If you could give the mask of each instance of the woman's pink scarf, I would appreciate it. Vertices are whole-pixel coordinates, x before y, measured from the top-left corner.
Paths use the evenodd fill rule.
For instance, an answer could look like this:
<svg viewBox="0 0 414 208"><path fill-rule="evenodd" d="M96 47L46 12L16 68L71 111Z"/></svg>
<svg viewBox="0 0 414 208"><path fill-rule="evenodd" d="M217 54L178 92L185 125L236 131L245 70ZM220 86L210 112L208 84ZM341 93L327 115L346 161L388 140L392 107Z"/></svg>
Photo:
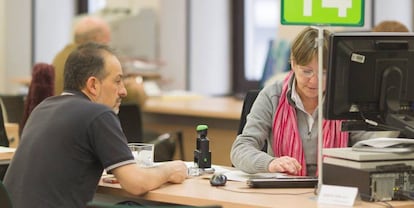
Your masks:
<svg viewBox="0 0 414 208"><path fill-rule="evenodd" d="M295 108L288 103L287 95L289 79L292 77L293 71L285 79L281 94L274 119L273 124L273 150L276 157L289 156L297 159L300 164L303 167L298 175L307 175L307 172L302 141L298 130L296 114ZM335 120L327 120L323 119L323 148L346 147L348 143L348 132L341 132L341 121Z"/></svg>

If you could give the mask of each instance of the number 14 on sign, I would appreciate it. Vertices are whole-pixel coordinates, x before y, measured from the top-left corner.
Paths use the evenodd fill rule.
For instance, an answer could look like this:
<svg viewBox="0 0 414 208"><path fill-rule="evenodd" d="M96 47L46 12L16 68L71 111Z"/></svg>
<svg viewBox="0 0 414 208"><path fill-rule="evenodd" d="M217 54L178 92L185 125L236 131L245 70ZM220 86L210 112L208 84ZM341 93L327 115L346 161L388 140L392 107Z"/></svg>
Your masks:
<svg viewBox="0 0 414 208"><path fill-rule="evenodd" d="M347 10L348 8L352 8L352 0L322 0L322 8L337 8L338 10L338 17L346 17L347 15ZM303 16L312 16L312 4L313 0L304 0L303 9Z"/></svg>

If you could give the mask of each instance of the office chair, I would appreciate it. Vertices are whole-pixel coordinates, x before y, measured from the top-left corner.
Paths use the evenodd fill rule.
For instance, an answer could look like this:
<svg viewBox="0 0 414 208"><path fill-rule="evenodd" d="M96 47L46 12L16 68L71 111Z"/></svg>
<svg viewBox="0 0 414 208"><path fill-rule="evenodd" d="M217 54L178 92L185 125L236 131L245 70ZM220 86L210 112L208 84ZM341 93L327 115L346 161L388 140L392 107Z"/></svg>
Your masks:
<svg viewBox="0 0 414 208"><path fill-rule="evenodd" d="M11 199L8 192L7 192L6 188L1 180L0 181L0 207L3 208L10 208L14 207L12 205Z"/></svg>
<svg viewBox="0 0 414 208"><path fill-rule="evenodd" d="M119 110L118 117L119 117L122 128L128 140L128 143L140 143L144 142L143 138L144 134L143 135L142 113L140 108L141 107L134 103L122 103L119 108Z"/></svg>
<svg viewBox="0 0 414 208"><path fill-rule="evenodd" d="M175 153L176 145L176 140L180 146L180 159L184 159L183 147L182 140L182 136L181 132L169 133L165 133L161 134L157 132L147 131L143 131L142 113L141 109L139 105L135 103L124 103L120 105L120 109L118 115L121 125L129 143L154 143L154 161L157 162L172 160Z"/></svg>
<svg viewBox="0 0 414 208"><path fill-rule="evenodd" d="M239 127L238 131L238 135L241 134L246 123L246 118L247 116L250 112L251 108L257 97L260 91L261 90L249 90L246 94L243 102L241 114L240 119ZM267 152L267 142L266 142L262 149L262 151Z"/></svg>
<svg viewBox="0 0 414 208"><path fill-rule="evenodd" d="M2 94L1 96L0 94L0 99L3 110L5 122L12 123L16 123L20 124L21 121L23 117L25 95L21 94L12 95L10 94Z"/></svg>
<svg viewBox="0 0 414 208"><path fill-rule="evenodd" d="M247 116L250 112L252 106L258 95L260 91L261 90L249 90L246 94L244 98L241 114L240 119L239 127L238 131L238 135L241 134L246 123L246 118Z"/></svg>
<svg viewBox="0 0 414 208"><path fill-rule="evenodd" d="M0 106L0 146L1 146L9 147L10 141L11 143L14 139L15 138L11 139L8 138L4 123L3 116L3 112ZM3 180L4 177L6 172L9 165L7 164L0 164L0 180ZM0 197L0 207L4 207L2 206L2 197Z"/></svg>
<svg viewBox="0 0 414 208"><path fill-rule="evenodd" d="M10 147L9 146L9 139L7 135L7 133L5 127L3 116L3 111L1 107L0 110L0 146Z"/></svg>

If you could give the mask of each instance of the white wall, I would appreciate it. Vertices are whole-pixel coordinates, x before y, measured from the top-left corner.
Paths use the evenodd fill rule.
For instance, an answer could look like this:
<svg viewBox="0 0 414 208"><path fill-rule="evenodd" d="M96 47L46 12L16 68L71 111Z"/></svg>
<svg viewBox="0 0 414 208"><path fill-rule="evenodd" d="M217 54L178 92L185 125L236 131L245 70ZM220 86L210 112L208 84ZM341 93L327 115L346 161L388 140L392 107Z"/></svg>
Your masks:
<svg viewBox="0 0 414 208"><path fill-rule="evenodd" d="M35 48L34 59L34 63L41 62L52 63L54 56L67 44L72 41L72 20L75 13L75 2L72 0L35 0L35 15L34 42Z"/></svg>
<svg viewBox="0 0 414 208"><path fill-rule="evenodd" d="M212 95L222 95L230 93L231 89L231 51L231 44L230 40L231 30L231 26L230 22L231 16L230 0L211 0L207 1L199 0L197 1L190 1L190 27L189 31L190 39L189 56L190 78L190 90L198 93Z"/></svg>
<svg viewBox="0 0 414 208"><path fill-rule="evenodd" d="M2 84L2 89L1 93L18 93L21 87L21 85L15 82L16 78L27 76L31 70L31 41L32 43L31 36L31 1L23 0L13 0L11 1L2 1L3 9L2 14L5 16L1 18L3 31L1 29L3 43L1 47L3 51L2 59L3 75L0 80Z"/></svg>
<svg viewBox="0 0 414 208"><path fill-rule="evenodd" d="M407 26L410 31L413 31L413 1L411 0L396 0L392 1L388 0L374 0L375 14L374 12L375 18L374 25L375 23L375 25L384 20L395 20L399 21L403 23Z"/></svg>
<svg viewBox="0 0 414 208"><path fill-rule="evenodd" d="M0 92L4 92L5 88L5 77L6 71L5 69L6 65L5 60L5 56L6 48L4 47L0 47ZM0 1L0 46L4 46L5 44L5 1Z"/></svg>
<svg viewBox="0 0 414 208"><path fill-rule="evenodd" d="M159 8L160 0L114 0L106 0L106 5L111 8L129 8L134 14L138 13L141 8L150 8L156 10L157 12Z"/></svg>
<svg viewBox="0 0 414 208"><path fill-rule="evenodd" d="M159 34L160 40L159 44L160 50L160 58L165 64L160 68L160 72L164 80L163 87L164 90L187 89L188 69L186 59L187 61L187 48L188 44L187 29L187 0L162 0L160 6L160 27Z"/></svg>

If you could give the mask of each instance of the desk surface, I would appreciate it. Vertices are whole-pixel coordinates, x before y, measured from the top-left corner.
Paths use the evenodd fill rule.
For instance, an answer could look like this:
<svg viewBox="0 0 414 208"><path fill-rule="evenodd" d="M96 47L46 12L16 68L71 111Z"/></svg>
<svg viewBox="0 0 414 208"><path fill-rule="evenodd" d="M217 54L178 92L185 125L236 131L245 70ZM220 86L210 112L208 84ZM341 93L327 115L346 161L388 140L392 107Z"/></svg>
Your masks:
<svg viewBox="0 0 414 208"><path fill-rule="evenodd" d="M14 154L14 152L0 152L0 165L9 164Z"/></svg>
<svg viewBox="0 0 414 208"><path fill-rule="evenodd" d="M226 186L218 188L210 186L209 182L206 178L197 177L188 179L182 184L167 184L155 190L138 197L142 199L159 202L172 203L196 206L216 205L220 205L226 208L230 208L235 207L239 208L254 207L258 208L269 207L287 207L291 208L298 207L303 208L322 207L317 204L313 189L249 189L246 184L242 182L228 181ZM100 181L97 191L99 193L125 197L137 197L129 194L121 188L119 184L108 184ZM356 201L354 207L364 207L375 208L386 207L385 203L373 203L361 201ZM414 202L394 201L388 203L395 207L414 207Z"/></svg>
<svg viewBox="0 0 414 208"><path fill-rule="evenodd" d="M9 152L5 153L3 152L1 153L0 154L0 161L10 161L12 158L14 154L14 152Z"/></svg>
<svg viewBox="0 0 414 208"><path fill-rule="evenodd" d="M193 156L196 145L196 127L199 123L208 125L209 131L208 136L210 140L210 148L212 152L212 162L215 164L231 166L229 155L232 144L237 134L243 101L237 99L233 97L210 97L194 95L174 96L151 97L147 100L143 109L143 123L144 129L150 130L156 132L172 132L181 131L183 140L183 149L185 154L184 158L180 158L177 151L175 158L189 161L193 160Z"/></svg>
<svg viewBox="0 0 414 208"><path fill-rule="evenodd" d="M19 132L19 124L15 123L5 123L5 127L7 134L7 135L9 138L9 143L10 147L15 148L17 148L20 139L18 138L20 137Z"/></svg>
<svg viewBox="0 0 414 208"><path fill-rule="evenodd" d="M147 100L143 109L144 112L155 113L178 115L191 116L226 119L239 120L240 118L243 101L237 99L233 97L215 97L193 96L176 96L178 97L170 96L165 96L163 97L151 97Z"/></svg>

